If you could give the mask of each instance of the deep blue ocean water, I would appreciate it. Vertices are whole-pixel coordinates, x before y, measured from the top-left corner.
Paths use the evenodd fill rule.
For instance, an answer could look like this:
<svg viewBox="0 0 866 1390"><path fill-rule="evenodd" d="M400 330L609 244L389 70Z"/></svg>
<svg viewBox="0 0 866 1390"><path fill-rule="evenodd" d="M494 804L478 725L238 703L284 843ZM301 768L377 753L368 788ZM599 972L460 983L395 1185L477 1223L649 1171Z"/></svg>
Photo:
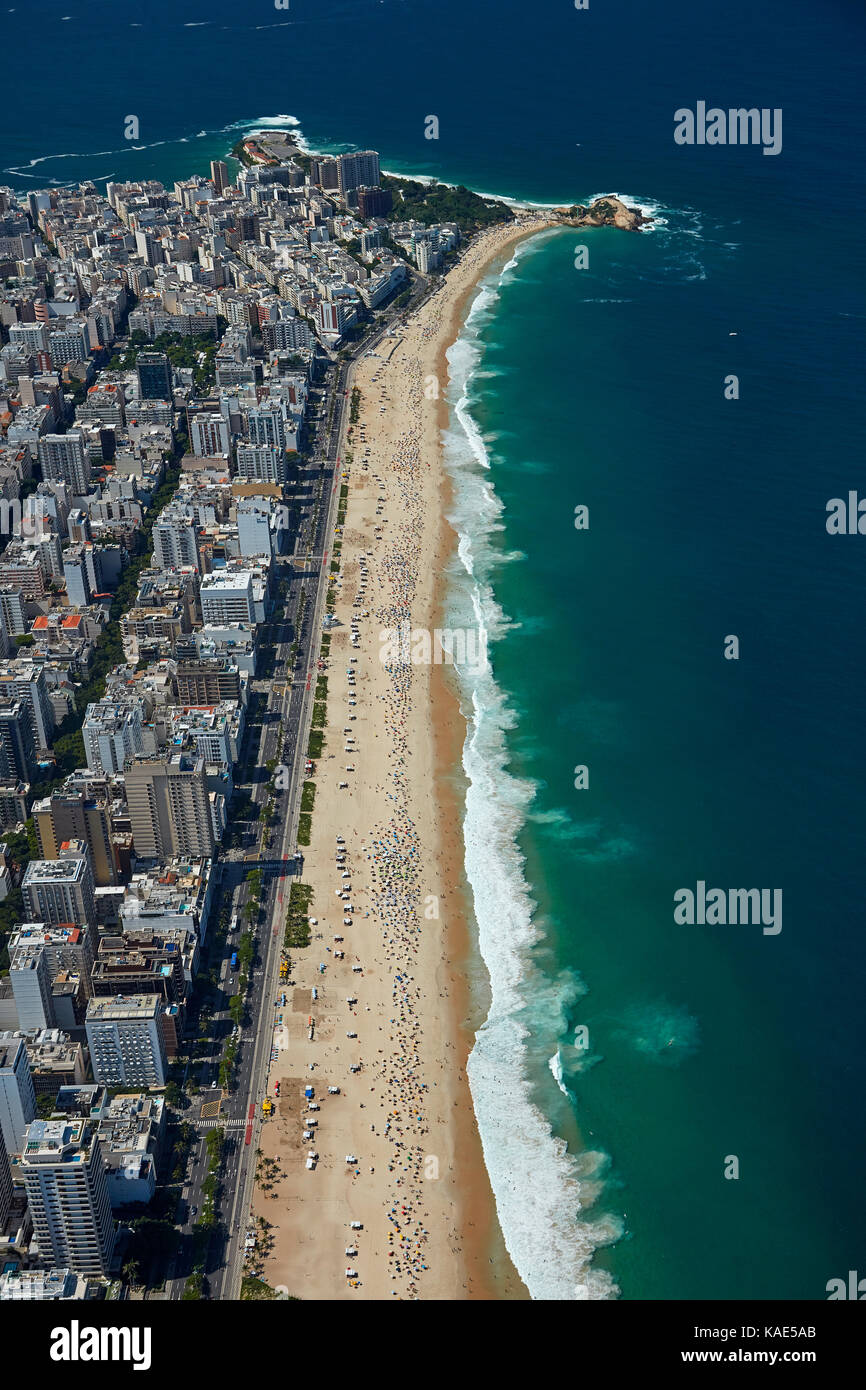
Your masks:
<svg viewBox="0 0 866 1390"><path fill-rule="evenodd" d="M493 672L462 684L467 713L478 699L468 751L468 871L494 987L494 1013L475 1051L472 1081L508 1245L537 1296L822 1298L827 1280L864 1266L863 847L863 537L828 537L825 502L866 484L863 467L862 109L864 20L860 4L734 0L722 8L593 0L585 13L560 0L531 8L515 3L337 3L137 5L49 1L6 13L0 180L21 190L79 178L182 177L200 171L264 118L294 117L312 148L378 147L386 166L543 203L617 191L657 210L650 232L559 232L523 247L509 271L494 275L453 358L451 453L462 558L452 566L452 612L480 616L490 631ZM710 105L783 108L783 152L674 145L673 111L703 99ZM702 878L710 887L783 889L783 931L675 924L672 894ZM127 114L139 116L141 150L122 139ZM740 636L740 661L722 658L727 634ZM723 399L726 374L739 375L740 400ZM590 507L590 530L574 530L575 505ZM439 116L440 140L424 140L426 115ZM589 766L589 790L573 788L575 765ZM589 269L574 269L575 246L589 247ZM722 1176L730 1155L739 1158L739 1179ZM588 1029L588 1049L574 1048L576 1027Z"/></svg>

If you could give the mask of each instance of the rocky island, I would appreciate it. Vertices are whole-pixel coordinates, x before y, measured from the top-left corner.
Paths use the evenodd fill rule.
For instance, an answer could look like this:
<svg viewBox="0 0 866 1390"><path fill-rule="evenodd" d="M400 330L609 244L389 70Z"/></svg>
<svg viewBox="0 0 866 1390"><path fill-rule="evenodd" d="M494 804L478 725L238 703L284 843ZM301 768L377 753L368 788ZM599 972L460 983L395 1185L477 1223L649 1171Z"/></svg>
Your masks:
<svg viewBox="0 0 866 1390"><path fill-rule="evenodd" d="M653 220L642 213L639 208L629 207L615 196L606 196L595 199L590 205L574 205L568 208L560 208L554 209L560 221L566 225L577 227L590 227L613 226L627 230L637 230Z"/></svg>

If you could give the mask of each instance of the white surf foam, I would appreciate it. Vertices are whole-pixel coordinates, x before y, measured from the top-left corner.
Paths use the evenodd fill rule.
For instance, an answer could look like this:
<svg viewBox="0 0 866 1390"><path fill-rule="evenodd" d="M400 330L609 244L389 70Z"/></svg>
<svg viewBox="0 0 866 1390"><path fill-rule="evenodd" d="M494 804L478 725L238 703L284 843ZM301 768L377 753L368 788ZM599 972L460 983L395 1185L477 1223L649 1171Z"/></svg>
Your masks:
<svg viewBox="0 0 866 1390"><path fill-rule="evenodd" d="M535 794L535 785L508 772L506 734L515 718L488 662L469 671L456 667L468 728L462 761L468 782L464 828L466 873L472 890L479 945L490 978L491 1006L468 1060L468 1075L486 1163L507 1248L533 1299L608 1299L618 1292L609 1274L591 1267L594 1251L623 1233L619 1219L587 1210L599 1195L598 1162L586 1167L586 1155L570 1153L535 1099L531 1074L542 1075L555 1047L557 1054L568 1010L583 988L573 977L548 978L532 962L530 952L541 936L517 841ZM446 438L446 459L455 486L451 520L458 534L458 560L449 597L449 623L472 619L493 643L511 626L495 598L488 576L496 559L490 540L502 527L502 505L491 486L488 448L470 409L471 387L481 356L477 335L489 319L499 296L501 279L483 284L472 304L462 335L447 352L453 422ZM568 1092L561 1078L553 1072L559 1092Z"/></svg>
<svg viewBox="0 0 866 1390"><path fill-rule="evenodd" d="M567 1097L571 1098L571 1093L563 1081L564 1073L563 1062L561 1050L559 1047L549 1060L549 1067L556 1083L562 1093Z"/></svg>

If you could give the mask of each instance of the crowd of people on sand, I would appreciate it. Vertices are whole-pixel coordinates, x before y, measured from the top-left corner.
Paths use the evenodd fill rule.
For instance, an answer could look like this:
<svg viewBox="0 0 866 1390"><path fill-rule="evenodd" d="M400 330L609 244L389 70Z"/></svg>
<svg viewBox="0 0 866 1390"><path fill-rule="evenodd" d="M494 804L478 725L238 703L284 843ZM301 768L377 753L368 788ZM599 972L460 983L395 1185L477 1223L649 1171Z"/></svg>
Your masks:
<svg viewBox="0 0 866 1390"><path fill-rule="evenodd" d="M399 660L386 664L387 688L381 695L381 725L388 743L387 782L377 787L391 802L389 818L374 827L363 849L369 867L371 912L382 934L382 961L391 979L391 1016L380 1025L389 1045L380 1048L374 1070L380 1094L380 1133L392 1146L387 1167L394 1187L387 1199L389 1273L395 1296L418 1297L418 1280L428 1267L425 1247L429 1236L422 1194L424 1149L420 1141L428 1131L425 1103L427 1084L422 1080L420 992L412 972L420 937L421 845L410 807L409 765L412 751L406 732L412 707L412 666ZM404 400L394 403L410 423L393 448L388 474L393 496L390 510L400 521L387 531L387 544L380 561L378 627L400 630L402 623L411 624L412 604L418 581L418 559L424 526L420 487L421 457L421 370L417 360L398 356L396 375L405 388Z"/></svg>
<svg viewBox="0 0 866 1390"><path fill-rule="evenodd" d="M430 1085L422 1078L422 995L413 973L421 936L421 843L411 805L409 766L413 750L406 734L413 707L413 664L402 659L383 664L389 681L381 695L381 725L388 741L388 782L377 787L391 802L389 818L374 827L362 848L369 867L371 911L382 932L382 964L391 976L393 1013L383 1026L389 1047L380 1049L375 1074L381 1085L382 1133L393 1147L387 1167L395 1188L387 1202L390 1279L411 1297L418 1297L419 1279L427 1269L428 1213L424 1201L425 1147L421 1140L430 1132L426 1104ZM379 605L375 611L378 628L398 632L412 629L412 607L417 587L425 524L422 490L422 411L425 381L418 355L401 346L392 359L395 380L403 387L401 400L390 399L384 390L380 398L409 422L383 466L394 494L388 510L400 518L396 525L383 528L384 547L379 565ZM443 303L434 299L426 304L419 334L426 341L440 334ZM480 247L469 251L470 262L483 259Z"/></svg>

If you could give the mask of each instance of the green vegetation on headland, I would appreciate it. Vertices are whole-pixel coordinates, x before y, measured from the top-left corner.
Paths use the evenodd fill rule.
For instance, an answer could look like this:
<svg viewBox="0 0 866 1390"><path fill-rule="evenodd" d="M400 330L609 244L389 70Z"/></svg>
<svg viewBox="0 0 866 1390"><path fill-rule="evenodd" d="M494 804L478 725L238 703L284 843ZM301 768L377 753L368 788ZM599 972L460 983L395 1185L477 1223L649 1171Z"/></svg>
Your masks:
<svg viewBox="0 0 866 1390"><path fill-rule="evenodd" d="M393 196L393 204L387 220L396 222L414 219L428 226L443 222L455 222L463 233L470 234L484 227L513 220L515 214L505 203L487 199L461 185L454 188L441 184L424 184L411 180L382 175L382 186L391 189Z"/></svg>
<svg viewBox="0 0 866 1390"><path fill-rule="evenodd" d="M250 167L265 164L274 164L278 162L273 156L257 159L253 158L251 153L245 147L245 142L250 142L261 150L261 147L252 135L247 135L234 146L230 153L232 157L246 167Z"/></svg>
<svg viewBox="0 0 866 1390"><path fill-rule="evenodd" d="M232 148L230 152L230 157L236 160L245 167L249 167L253 162L243 146L243 140L236 143Z"/></svg>

